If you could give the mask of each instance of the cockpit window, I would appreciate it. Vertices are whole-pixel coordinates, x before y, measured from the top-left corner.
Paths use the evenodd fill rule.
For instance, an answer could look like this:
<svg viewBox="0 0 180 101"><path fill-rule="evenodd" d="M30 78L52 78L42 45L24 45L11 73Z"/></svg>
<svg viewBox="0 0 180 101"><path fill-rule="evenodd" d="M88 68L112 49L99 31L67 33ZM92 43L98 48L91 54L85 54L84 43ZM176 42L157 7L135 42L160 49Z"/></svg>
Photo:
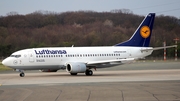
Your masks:
<svg viewBox="0 0 180 101"><path fill-rule="evenodd" d="M9 57L13 57L18 58L22 56L20 55L12 55Z"/></svg>

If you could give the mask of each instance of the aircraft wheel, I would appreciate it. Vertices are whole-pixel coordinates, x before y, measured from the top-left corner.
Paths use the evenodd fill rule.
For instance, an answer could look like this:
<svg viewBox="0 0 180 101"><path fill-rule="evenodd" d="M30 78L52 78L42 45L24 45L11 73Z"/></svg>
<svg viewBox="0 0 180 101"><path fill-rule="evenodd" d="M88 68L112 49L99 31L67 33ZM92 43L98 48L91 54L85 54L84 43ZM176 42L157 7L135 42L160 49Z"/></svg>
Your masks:
<svg viewBox="0 0 180 101"><path fill-rule="evenodd" d="M24 77L25 75L22 71L20 74L20 77Z"/></svg>
<svg viewBox="0 0 180 101"><path fill-rule="evenodd" d="M77 73L69 73L72 75L77 75Z"/></svg>
<svg viewBox="0 0 180 101"><path fill-rule="evenodd" d="M85 73L87 76L92 76L93 75L93 71L88 69L87 69Z"/></svg>

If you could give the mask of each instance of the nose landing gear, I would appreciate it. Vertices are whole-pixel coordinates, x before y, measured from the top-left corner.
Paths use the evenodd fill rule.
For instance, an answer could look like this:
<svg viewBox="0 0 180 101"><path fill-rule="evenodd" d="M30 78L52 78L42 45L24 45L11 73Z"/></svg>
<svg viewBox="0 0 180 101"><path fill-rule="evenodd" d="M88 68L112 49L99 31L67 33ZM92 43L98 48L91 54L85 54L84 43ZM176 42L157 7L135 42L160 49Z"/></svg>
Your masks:
<svg viewBox="0 0 180 101"><path fill-rule="evenodd" d="M25 76L24 72L21 72L20 75L20 77L24 77Z"/></svg>
<svg viewBox="0 0 180 101"><path fill-rule="evenodd" d="M17 72L20 72L19 76L22 77L26 76L25 75L24 71L19 69L16 69Z"/></svg>

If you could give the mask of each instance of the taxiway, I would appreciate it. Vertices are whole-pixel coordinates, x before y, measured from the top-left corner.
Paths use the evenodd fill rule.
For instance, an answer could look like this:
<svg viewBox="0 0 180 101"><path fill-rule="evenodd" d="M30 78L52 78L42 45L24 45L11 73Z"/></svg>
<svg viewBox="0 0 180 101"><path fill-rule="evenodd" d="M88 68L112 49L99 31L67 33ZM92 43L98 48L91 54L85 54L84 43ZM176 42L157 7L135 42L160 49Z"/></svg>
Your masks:
<svg viewBox="0 0 180 101"><path fill-rule="evenodd" d="M171 101L175 100L176 101L180 100L180 62L138 62L131 64L123 65L111 68L101 69L94 71L94 76L85 76L85 74L79 74L76 76L72 76L64 71L60 71L55 73L44 73L37 71L25 71L26 75L25 77L19 77L19 74L17 72L13 71L0 72L0 101L41 101L39 100L48 101L107 101Z"/></svg>

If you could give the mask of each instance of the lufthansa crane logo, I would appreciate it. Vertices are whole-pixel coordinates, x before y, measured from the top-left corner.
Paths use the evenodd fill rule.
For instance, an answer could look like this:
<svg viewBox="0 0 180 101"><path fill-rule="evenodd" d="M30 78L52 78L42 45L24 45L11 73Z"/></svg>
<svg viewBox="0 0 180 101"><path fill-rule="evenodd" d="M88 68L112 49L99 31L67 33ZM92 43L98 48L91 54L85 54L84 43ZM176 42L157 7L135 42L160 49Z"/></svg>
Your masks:
<svg viewBox="0 0 180 101"><path fill-rule="evenodd" d="M140 29L140 33L143 38L148 38L150 34L150 28L148 26L144 26Z"/></svg>
<svg viewBox="0 0 180 101"><path fill-rule="evenodd" d="M19 63L17 62L19 61L15 60L14 59L13 64L17 65Z"/></svg>

